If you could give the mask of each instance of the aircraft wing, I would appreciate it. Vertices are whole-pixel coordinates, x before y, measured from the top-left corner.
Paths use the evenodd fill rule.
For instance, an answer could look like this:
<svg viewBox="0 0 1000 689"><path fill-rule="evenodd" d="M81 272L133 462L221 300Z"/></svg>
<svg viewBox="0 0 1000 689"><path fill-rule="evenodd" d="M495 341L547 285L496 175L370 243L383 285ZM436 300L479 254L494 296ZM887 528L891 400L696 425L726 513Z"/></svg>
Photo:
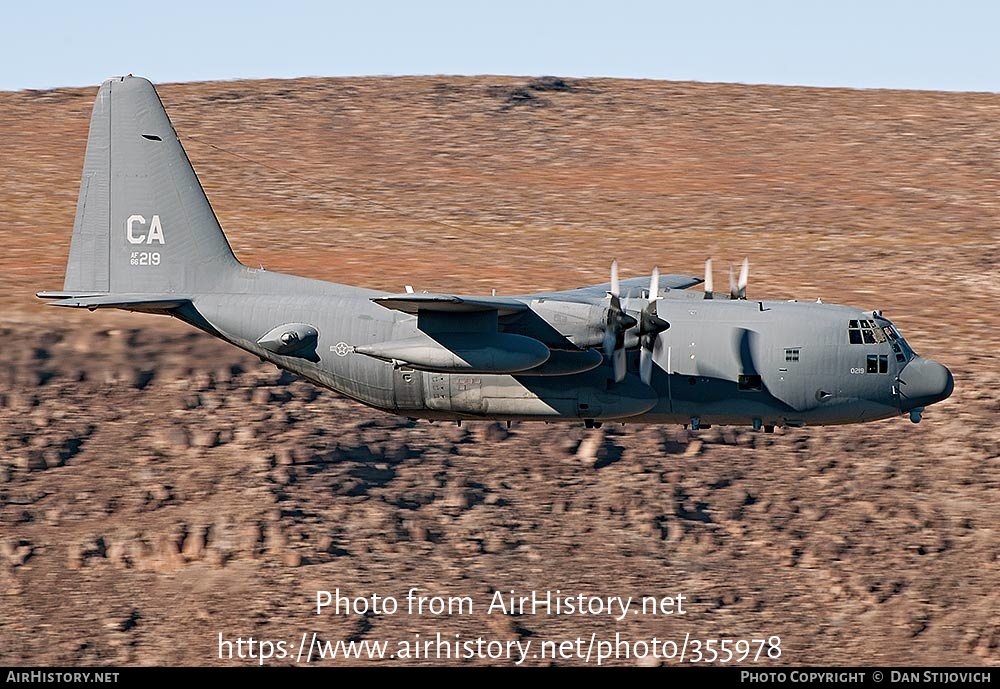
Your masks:
<svg viewBox="0 0 1000 689"><path fill-rule="evenodd" d="M371 298L372 301L384 307L415 315L422 311L428 311L454 313L468 313L496 311L500 317L510 315L528 310L528 305L519 299L508 297L474 297L435 293L403 293Z"/></svg>
<svg viewBox="0 0 1000 689"><path fill-rule="evenodd" d="M529 302L536 299L589 303L596 299L603 299L610 288L610 282L571 290L509 297L489 297L465 296L429 292L393 294L372 298L372 301L387 308L415 315L422 311L465 313L496 311L501 317L527 311ZM661 288L683 290L702 283L703 279L695 276L669 274L660 276ZM639 297L649 286L649 277L638 277L621 280L620 285L622 298Z"/></svg>
<svg viewBox="0 0 1000 689"><path fill-rule="evenodd" d="M555 292L526 295L517 298L529 301L536 299L589 303L596 299L604 299L612 285L608 282L602 284ZM692 276L676 274L660 275L660 288L683 290L704 282L703 278ZM650 279L648 276L625 279L620 281L620 295L623 299L640 297L643 292L649 289Z"/></svg>

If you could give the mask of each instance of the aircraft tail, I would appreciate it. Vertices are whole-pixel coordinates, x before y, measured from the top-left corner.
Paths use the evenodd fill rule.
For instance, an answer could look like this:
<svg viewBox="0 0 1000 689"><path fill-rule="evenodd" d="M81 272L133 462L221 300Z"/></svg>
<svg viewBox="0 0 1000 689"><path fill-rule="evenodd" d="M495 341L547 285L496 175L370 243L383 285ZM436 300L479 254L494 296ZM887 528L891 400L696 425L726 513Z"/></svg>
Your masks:
<svg viewBox="0 0 1000 689"><path fill-rule="evenodd" d="M152 301L162 302L171 295L182 297L219 290L239 265L152 84L146 79L129 76L103 82L94 105L63 293L39 293L43 297L64 297L88 295L128 295L137 302L144 295L157 295Z"/></svg>

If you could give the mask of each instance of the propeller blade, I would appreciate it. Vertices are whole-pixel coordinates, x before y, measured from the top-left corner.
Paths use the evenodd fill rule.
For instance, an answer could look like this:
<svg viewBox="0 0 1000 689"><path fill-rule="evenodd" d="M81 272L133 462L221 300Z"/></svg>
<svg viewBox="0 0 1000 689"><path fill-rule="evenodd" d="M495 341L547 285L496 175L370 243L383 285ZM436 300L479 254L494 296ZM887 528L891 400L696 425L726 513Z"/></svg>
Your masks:
<svg viewBox="0 0 1000 689"><path fill-rule="evenodd" d="M611 327L607 327L604 332L603 341L603 350L605 354L610 357L614 351L617 337L615 332Z"/></svg>
<svg viewBox="0 0 1000 689"><path fill-rule="evenodd" d="M705 299L713 299L713 282L712 259L708 258L705 263L705 278L704 283Z"/></svg>
<svg viewBox="0 0 1000 689"><path fill-rule="evenodd" d="M605 326L605 351L609 356L619 336L635 323L626 324L631 318L622 310L620 296L620 285L617 258L611 263L611 276L610 289L607 293L610 299ZM614 340L609 344L609 332Z"/></svg>
<svg viewBox="0 0 1000 689"><path fill-rule="evenodd" d="M644 383L649 384L652 376L654 352L657 348L659 339L659 334L669 328L670 324L658 315L659 272L657 266L652 271L648 304L643 309L639 323L640 347L640 378Z"/></svg>
<svg viewBox="0 0 1000 689"><path fill-rule="evenodd" d="M611 281L608 293L609 299L602 340L603 352L611 359L615 383L623 380L627 373L626 342L626 332L640 324L638 320L623 309L620 297L620 287L618 263L615 259L611 265ZM655 302L651 302L645 309L653 309L653 314L655 319ZM654 274L655 282L652 286L658 291L658 273ZM647 311L643 311L644 318Z"/></svg>
<svg viewBox="0 0 1000 689"><path fill-rule="evenodd" d="M737 285L739 297L741 299L746 299L746 292L748 284L749 270L749 259L745 257L742 263Z"/></svg>
<svg viewBox="0 0 1000 689"><path fill-rule="evenodd" d="M625 378L627 365L626 355L626 351L623 346L622 348L615 349L613 357L613 362L614 378L615 382L620 382Z"/></svg>
<svg viewBox="0 0 1000 689"><path fill-rule="evenodd" d="M730 265L729 270L730 299L734 300L739 298L737 284L734 275L732 265Z"/></svg>
<svg viewBox="0 0 1000 689"><path fill-rule="evenodd" d="M652 376L653 352L643 346L640 351L640 377L643 383L649 385Z"/></svg>

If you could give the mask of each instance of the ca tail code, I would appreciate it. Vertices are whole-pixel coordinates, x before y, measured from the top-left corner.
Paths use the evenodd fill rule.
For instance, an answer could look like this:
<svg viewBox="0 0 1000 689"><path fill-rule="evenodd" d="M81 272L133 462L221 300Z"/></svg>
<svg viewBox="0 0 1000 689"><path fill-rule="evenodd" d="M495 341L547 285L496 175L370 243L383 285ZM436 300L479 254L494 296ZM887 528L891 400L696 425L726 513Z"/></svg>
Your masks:
<svg viewBox="0 0 1000 689"><path fill-rule="evenodd" d="M161 245L165 244L162 227L159 215L155 214L153 215L149 224L148 233L146 230L146 219L141 215L135 214L129 216L126 221L126 237L129 243L134 244L153 244L155 241Z"/></svg>

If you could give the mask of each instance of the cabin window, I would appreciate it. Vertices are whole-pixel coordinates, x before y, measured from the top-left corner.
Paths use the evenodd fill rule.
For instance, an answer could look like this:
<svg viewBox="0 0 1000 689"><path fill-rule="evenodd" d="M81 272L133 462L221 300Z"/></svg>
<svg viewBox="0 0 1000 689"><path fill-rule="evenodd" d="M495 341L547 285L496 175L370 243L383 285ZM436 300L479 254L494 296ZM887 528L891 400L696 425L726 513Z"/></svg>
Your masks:
<svg viewBox="0 0 1000 689"><path fill-rule="evenodd" d="M742 391L760 391L762 388L762 380L760 375L739 375L738 380L738 389Z"/></svg>
<svg viewBox="0 0 1000 689"><path fill-rule="evenodd" d="M798 362L800 355L800 348L785 348L785 362Z"/></svg>

